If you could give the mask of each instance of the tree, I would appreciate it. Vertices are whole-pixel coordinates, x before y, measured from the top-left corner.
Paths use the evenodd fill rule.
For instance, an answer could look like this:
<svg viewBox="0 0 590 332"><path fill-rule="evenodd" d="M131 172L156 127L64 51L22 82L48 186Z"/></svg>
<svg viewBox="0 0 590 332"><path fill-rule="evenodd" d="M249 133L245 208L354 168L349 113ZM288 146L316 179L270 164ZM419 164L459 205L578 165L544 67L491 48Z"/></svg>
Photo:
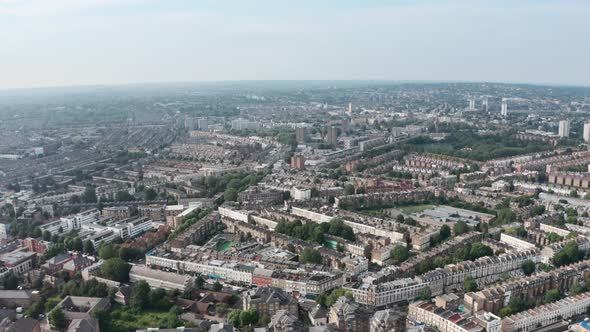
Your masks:
<svg viewBox="0 0 590 332"><path fill-rule="evenodd" d="M300 253L299 258L300 262L305 264L309 263L314 264L318 264L322 263L323 259L323 258L320 252L314 249L310 248L306 248Z"/></svg>
<svg viewBox="0 0 590 332"><path fill-rule="evenodd" d="M470 292L474 292L478 290L478 286L474 278L470 276L469 276L465 278L464 283L464 292L466 293Z"/></svg>
<svg viewBox="0 0 590 332"><path fill-rule="evenodd" d="M453 232L455 236L457 236L465 233L469 231L469 229L466 223L462 221L458 221L458 222L454 224L453 228Z"/></svg>
<svg viewBox="0 0 590 332"><path fill-rule="evenodd" d="M426 286L419 292L417 299L426 301L431 299L432 295L432 293L430 287Z"/></svg>
<svg viewBox="0 0 590 332"><path fill-rule="evenodd" d="M229 306L225 303L217 303L216 306L216 313L217 315L222 317L226 315L229 309Z"/></svg>
<svg viewBox="0 0 590 332"><path fill-rule="evenodd" d="M51 241L51 237L52 237L51 233L47 230L46 229L43 233L43 240L46 241Z"/></svg>
<svg viewBox="0 0 590 332"><path fill-rule="evenodd" d="M240 318L240 325L243 327L252 325L257 323L259 319L258 311L254 308L252 308L247 310L241 311L239 316Z"/></svg>
<svg viewBox="0 0 590 332"><path fill-rule="evenodd" d="M545 293L543 300L544 303L548 303L555 302L561 299L561 295L558 289L551 289Z"/></svg>
<svg viewBox="0 0 590 332"><path fill-rule="evenodd" d="M44 308L45 308L45 312L49 312L52 311L61 300L61 299L58 295L57 297L53 297L46 300Z"/></svg>
<svg viewBox="0 0 590 332"><path fill-rule="evenodd" d="M82 252L83 248L83 241L78 237L76 237L73 241L73 249L79 252Z"/></svg>
<svg viewBox="0 0 590 332"><path fill-rule="evenodd" d="M101 243L100 247L99 248L99 254L100 258L106 260L118 256L118 248L111 244L107 244Z"/></svg>
<svg viewBox="0 0 590 332"><path fill-rule="evenodd" d="M39 227L35 227L34 231L33 232L32 237L38 239L36 238L42 237L42 232L40 228Z"/></svg>
<svg viewBox="0 0 590 332"><path fill-rule="evenodd" d="M140 249L136 248L122 247L119 250L119 257L125 261L127 261L127 262L139 259L143 257L143 253Z"/></svg>
<svg viewBox="0 0 590 332"><path fill-rule="evenodd" d="M91 186L87 186L85 189L84 193L82 194L81 199L83 203L96 203L98 199L97 198L95 189Z"/></svg>
<svg viewBox="0 0 590 332"><path fill-rule="evenodd" d="M528 276L529 276L535 272L536 267L534 262L530 260L528 260L524 262L521 267L524 274Z"/></svg>
<svg viewBox="0 0 590 332"><path fill-rule="evenodd" d="M555 254L553 258L553 261L556 266L559 266L576 262L583 258L584 252L580 251L576 242L572 241L566 244L563 249Z"/></svg>
<svg viewBox="0 0 590 332"><path fill-rule="evenodd" d="M344 188L344 195L353 195L355 193L355 189L353 185L351 184L346 184Z"/></svg>
<svg viewBox="0 0 590 332"><path fill-rule="evenodd" d="M398 214L396 217L396 221L401 224L403 224L405 220L404 216L402 214Z"/></svg>
<svg viewBox="0 0 590 332"><path fill-rule="evenodd" d="M101 309L97 309L92 311L91 316L97 320L98 320L100 329L103 331L111 331L112 329L112 317L110 313L110 312Z"/></svg>
<svg viewBox="0 0 590 332"><path fill-rule="evenodd" d="M545 212L546 208L544 205L537 205L539 206L535 206L531 212L531 216L537 216L541 215Z"/></svg>
<svg viewBox="0 0 590 332"><path fill-rule="evenodd" d="M442 240L448 239L451 235L451 231L449 226L447 225L443 225L440 230L439 233L440 236Z"/></svg>
<svg viewBox="0 0 590 332"><path fill-rule="evenodd" d="M69 203L72 204L77 204L81 203L81 199L80 196L76 195L72 195L69 200Z"/></svg>
<svg viewBox="0 0 590 332"><path fill-rule="evenodd" d="M493 226L505 225L503 224L508 224L515 221L516 219L516 214L509 208L504 208L499 211Z"/></svg>
<svg viewBox="0 0 590 332"><path fill-rule="evenodd" d="M559 242L563 240L563 237L554 232L550 232L548 236L549 242L550 243Z"/></svg>
<svg viewBox="0 0 590 332"><path fill-rule="evenodd" d="M172 306L169 310L166 316L166 324L168 328L173 329L180 326L183 322L178 318L182 313L182 311L176 306Z"/></svg>
<svg viewBox="0 0 590 332"><path fill-rule="evenodd" d="M527 305L525 301L521 298L517 296L512 296L509 302L509 305L513 313L517 313L527 309Z"/></svg>
<svg viewBox="0 0 590 332"><path fill-rule="evenodd" d="M476 242L472 244L471 249L469 255L471 260L474 260L481 257L494 255L493 254L493 250L488 246L480 242Z"/></svg>
<svg viewBox="0 0 590 332"><path fill-rule="evenodd" d="M316 302L324 307L328 308L332 306L337 300L339 298L343 296L349 299L352 299L353 297L351 292L346 290L342 288L336 288L328 295L322 294L317 298Z"/></svg>
<svg viewBox="0 0 590 332"><path fill-rule="evenodd" d="M88 254L92 254L96 251L95 250L94 246L91 240L87 240L84 242L83 249L84 253Z"/></svg>
<svg viewBox="0 0 590 332"><path fill-rule="evenodd" d="M66 328L66 321L65 316L61 308L58 307L53 310L49 313L49 319L52 327L57 330L62 330Z"/></svg>
<svg viewBox="0 0 590 332"><path fill-rule="evenodd" d="M586 290L584 287L583 288L579 282L576 282L575 285L574 283L570 289L570 294L573 295L577 295L585 292Z"/></svg>
<svg viewBox="0 0 590 332"><path fill-rule="evenodd" d="M150 286L144 281L142 280L138 282L133 286L130 302L130 305L134 308L141 310L147 308L150 298Z"/></svg>
<svg viewBox="0 0 590 332"><path fill-rule="evenodd" d="M115 201L120 202L124 202L131 201L135 200L134 196L129 193L130 192L124 191L118 191L115 195Z"/></svg>
<svg viewBox="0 0 590 332"><path fill-rule="evenodd" d="M222 291L223 289L223 285L217 281L213 284L212 289L213 291L218 292Z"/></svg>
<svg viewBox="0 0 590 332"><path fill-rule="evenodd" d="M145 193L145 198L147 201L151 201L156 199L158 194L157 193L153 188L149 188L145 190L144 195Z"/></svg>
<svg viewBox="0 0 590 332"><path fill-rule="evenodd" d="M195 279L195 287L198 289L202 289L205 283L205 279L199 274Z"/></svg>
<svg viewBox="0 0 590 332"><path fill-rule="evenodd" d="M391 254L393 261L394 264L398 265L405 261L410 257L410 253L407 247L401 245L397 245L391 250Z"/></svg>
<svg viewBox="0 0 590 332"><path fill-rule="evenodd" d="M101 265L100 270L100 274L105 278L113 280L120 282L127 282L129 279L129 273L131 266L121 259L117 257L108 259Z"/></svg>
<svg viewBox="0 0 590 332"><path fill-rule="evenodd" d="M229 188L225 190L224 195L224 200L227 201L237 201L238 195L238 193L236 189L234 188Z"/></svg>
<svg viewBox="0 0 590 332"><path fill-rule="evenodd" d="M17 277L11 270L5 277L4 275L2 282L4 289L9 290L13 290L17 289L19 282Z"/></svg>
<svg viewBox="0 0 590 332"><path fill-rule="evenodd" d="M509 307L505 307L501 309L500 309L499 313L499 317L502 318L512 315L512 309Z"/></svg>
<svg viewBox="0 0 590 332"><path fill-rule="evenodd" d="M232 310L228 316L228 321L233 327L237 328L241 327L240 315L241 311L242 310L234 309L236 310Z"/></svg>

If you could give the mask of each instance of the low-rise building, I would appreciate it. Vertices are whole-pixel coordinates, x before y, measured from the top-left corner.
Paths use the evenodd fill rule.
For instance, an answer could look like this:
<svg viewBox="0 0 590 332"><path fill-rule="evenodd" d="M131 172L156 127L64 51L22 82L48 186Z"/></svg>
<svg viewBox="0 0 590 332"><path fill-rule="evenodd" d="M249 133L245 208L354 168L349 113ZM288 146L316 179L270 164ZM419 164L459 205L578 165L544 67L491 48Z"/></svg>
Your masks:
<svg viewBox="0 0 590 332"><path fill-rule="evenodd" d="M192 288L194 284L194 279L190 276L153 269L140 265L133 265L129 273L129 278L130 282L146 281L152 288L160 288L170 290L178 290L182 292L186 291Z"/></svg>
<svg viewBox="0 0 590 332"><path fill-rule="evenodd" d="M547 304L522 312L506 317L502 321L502 332L523 332L532 331L540 328L577 315L585 314L590 306L590 293L586 292L578 295L568 297L559 301Z"/></svg>
<svg viewBox="0 0 590 332"><path fill-rule="evenodd" d="M263 287L252 290L245 295L243 299L243 309L248 310L253 308L257 310L260 315L272 316L282 309L298 318L298 301L290 295L279 288L271 287Z"/></svg>
<svg viewBox="0 0 590 332"><path fill-rule="evenodd" d="M30 271L35 267L37 255L35 252L25 251L14 251L0 255L0 262L3 262L5 267L12 271L15 275L19 276L24 274Z"/></svg>

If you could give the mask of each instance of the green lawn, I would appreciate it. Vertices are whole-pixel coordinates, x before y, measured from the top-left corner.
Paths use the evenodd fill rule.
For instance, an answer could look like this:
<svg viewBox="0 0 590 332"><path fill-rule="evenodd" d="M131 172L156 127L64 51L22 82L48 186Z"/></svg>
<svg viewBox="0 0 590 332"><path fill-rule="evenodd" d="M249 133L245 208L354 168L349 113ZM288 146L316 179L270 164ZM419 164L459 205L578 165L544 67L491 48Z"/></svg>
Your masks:
<svg viewBox="0 0 590 332"><path fill-rule="evenodd" d="M405 214L419 213L432 208L436 206L434 205L423 204L423 205L408 206L400 207L399 210L403 212Z"/></svg>
<svg viewBox="0 0 590 332"><path fill-rule="evenodd" d="M235 245L234 243L230 242L225 242L220 244L219 243L216 247L216 250L219 252L224 252L228 250L233 246Z"/></svg>
<svg viewBox="0 0 590 332"><path fill-rule="evenodd" d="M126 332L130 330L145 329L152 327L166 327L166 322L167 312L161 311L146 310L139 312L128 307L117 307L111 312L112 322L112 328L114 332Z"/></svg>

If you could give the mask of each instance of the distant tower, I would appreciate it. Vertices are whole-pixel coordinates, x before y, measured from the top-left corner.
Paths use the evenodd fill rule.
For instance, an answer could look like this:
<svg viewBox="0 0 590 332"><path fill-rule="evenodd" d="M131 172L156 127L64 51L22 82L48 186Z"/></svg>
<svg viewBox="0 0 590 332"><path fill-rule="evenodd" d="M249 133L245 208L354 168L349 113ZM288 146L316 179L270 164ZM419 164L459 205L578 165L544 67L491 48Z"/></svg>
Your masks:
<svg viewBox="0 0 590 332"><path fill-rule="evenodd" d="M506 99L502 99L501 110L501 115L504 117L508 117L508 108L507 101Z"/></svg>
<svg viewBox="0 0 590 332"><path fill-rule="evenodd" d="M348 106L348 115L351 116L352 116L352 103L349 103Z"/></svg>
<svg viewBox="0 0 590 332"><path fill-rule="evenodd" d="M586 142L590 142L590 122L586 123L585 122L583 129L583 137Z"/></svg>
<svg viewBox="0 0 590 332"><path fill-rule="evenodd" d="M328 127L326 138L326 143L327 143L334 146L337 144L338 134L338 127L333 125Z"/></svg>
<svg viewBox="0 0 590 332"><path fill-rule="evenodd" d="M474 111L476 109L475 106L475 99L473 98L472 97L469 101L469 109L470 111Z"/></svg>
<svg viewBox="0 0 590 332"><path fill-rule="evenodd" d="M564 138L568 138L570 134L570 122L567 120L563 120L559 122L559 125L558 136Z"/></svg>
<svg viewBox="0 0 590 332"><path fill-rule="evenodd" d="M297 127L296 130L296 139L297 143L302 144L304 144L308 139L308 128L306 127Z"/></svg>
<svg viewBox="0 0 590 332"><path fill-rule="evenodd" d="M482 101L482 110L483 108L484 112L487 112L488 110L488 99L489 98L485 97L484 98Z"/></svg>

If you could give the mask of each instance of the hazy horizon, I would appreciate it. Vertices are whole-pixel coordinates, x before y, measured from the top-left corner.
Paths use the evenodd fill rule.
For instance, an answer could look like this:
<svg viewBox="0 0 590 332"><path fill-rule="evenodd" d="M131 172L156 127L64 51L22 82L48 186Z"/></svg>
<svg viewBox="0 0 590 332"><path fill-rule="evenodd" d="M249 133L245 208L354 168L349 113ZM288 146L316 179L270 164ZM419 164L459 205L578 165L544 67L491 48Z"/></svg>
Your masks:
<svg viewBox="0 0 590 332"><path fill-rule="evenodd" d="M64 87L264 81L344 81L490 83L578 86L590 87L590 67L587 63L590 3L578 0L550 1L329 1L318 3L311 1L239 1L85 0L0 0L0 90Z"/></svg>

